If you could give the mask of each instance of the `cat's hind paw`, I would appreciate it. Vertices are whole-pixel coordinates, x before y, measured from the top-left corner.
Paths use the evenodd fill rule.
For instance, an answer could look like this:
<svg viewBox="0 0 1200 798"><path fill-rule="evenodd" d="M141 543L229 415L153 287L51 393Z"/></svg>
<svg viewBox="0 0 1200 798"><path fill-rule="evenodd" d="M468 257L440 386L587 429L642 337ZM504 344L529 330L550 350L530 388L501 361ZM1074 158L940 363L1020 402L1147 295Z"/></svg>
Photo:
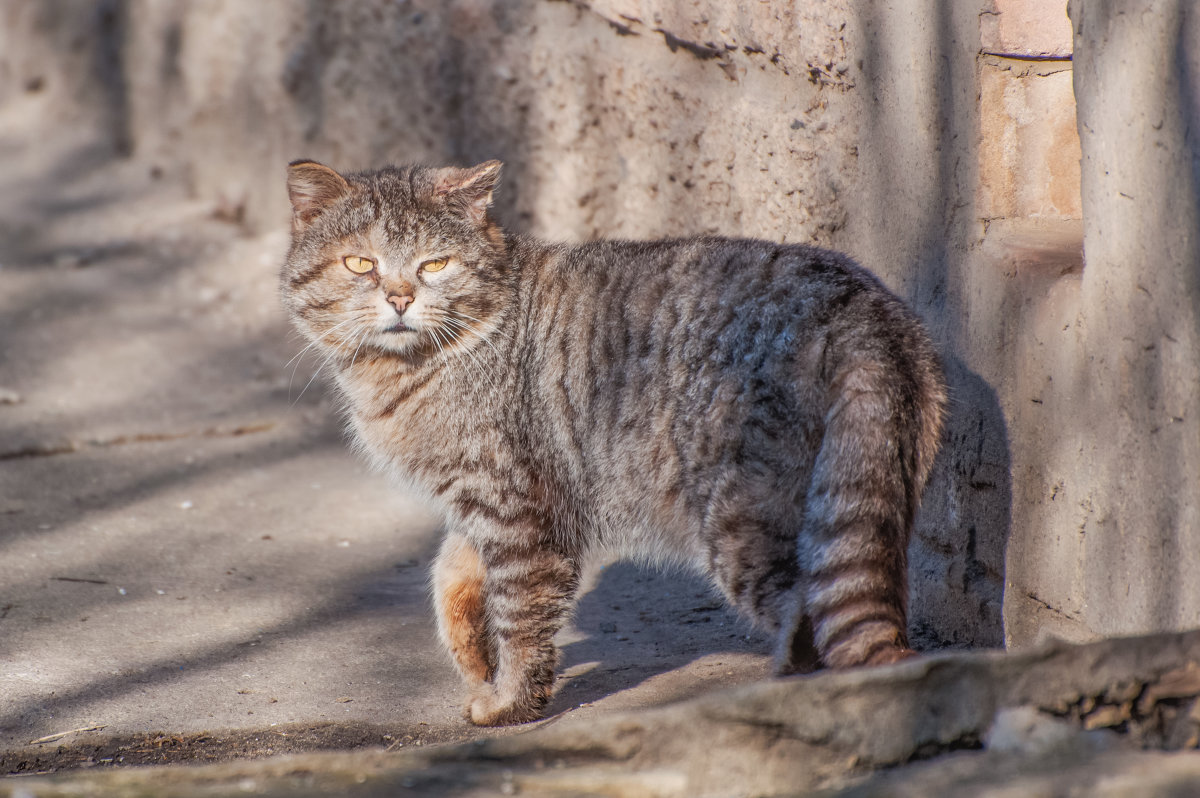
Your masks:
<svg viewBox="0 0 1200 798"><path fill-rule="evenodd" d="M892 647L882 648L874 652L863 661L862 665L867 666L877 666L891 664L914 658L919 657L919 653L909 648L900 646Z"/></svg>

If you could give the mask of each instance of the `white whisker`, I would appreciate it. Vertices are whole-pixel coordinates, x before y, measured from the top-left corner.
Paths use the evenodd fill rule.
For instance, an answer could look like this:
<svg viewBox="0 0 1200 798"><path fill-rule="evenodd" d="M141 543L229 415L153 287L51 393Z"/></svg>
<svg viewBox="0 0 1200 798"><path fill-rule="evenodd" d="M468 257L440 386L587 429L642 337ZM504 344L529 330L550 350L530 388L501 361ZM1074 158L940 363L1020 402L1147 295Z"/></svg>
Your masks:
<svg viewBox="0 0 1200 798"><path fill-rule="evenodd" d="M487 322L465 313L455 308L446 308L443 312L451 313L461 318L479 323L480 324L494 324L491 322Z"/></svg>
<svg viewBox="0 0 1200 798"><path fill-rule="evenodd" d="M487 381L491 388L498 392L500 388L492 369L474 352L472 347L463 344L458 350L468 357L474 365L474 371ZM474 329L451 317L443 316L440 321L453 328L467 332L476 332ZM492 346L493 351L499 356L499 351ZM443 334L448 333L450 329L442 329Z"/></svg>
<svg viewBox="0 0 1200 798"><path fill-rule="evenodd" d="M430 327L429 332L435 343L437 345L439 354L445 357L447 352L447 347L443 340L443 337L439 328L435 327Z"/></svg>
<svg viewBox="0 0 1200 798"><path fill-rule="evenodd" d="M345 320L320 335L303 348L290 360L282 367L285 369L290 365L295 364L289 377L288 390L290 396L292 385L296 371L300 364L300 358L311 349L321 343L323 339L334 332L341 327L356 320L357 318L353 317Z"/></svg>
<svg viewBox="0 0 1200 798"><path fill-rule="evenodd" d="M452 325L460 331L473 333L484 343L491 347L494 353L498 356L500 355L499 351L493 343L489 340L488 335L481 334L479 330L463 321L450 316L443 316L441 320L447 324ZM495 332L499 332L505 334L493 325L490 329L485 326L484 332L488 333ZM482 325L487 323L480 322Z"/></svg>
<svg viewBox="0 0 1200 798"><path fill-rule="evenodd" d="M289 366L311 348L317 345L326 337L344 325L359 320L358 317L352 317L344 320L330 329L325 331L312 341L284 365L284 369Z"/></svg>
<svg viewBox="0 0 1200 798"><path fill-rule="evenodd" d="M348 324L361 324L368 318L370 314L360 312L342 321L321 333L290 360L285 366L295 363L289 378L288 391L290 396L295 375L300 363L300 358L310 349L318 345L328 346L328 351L309 380L296 398L291 403L291 407L296 404L323 369L327 365L337 356L339 347L343 346L353 336L357 334L359 328L355 326L330 345L325 340L336 333L340 329Z"/></svg>
<svg viewBox="0 0 1200 798"><path fill-rule="evenodd" d="M361 328L361 332L359 333L358 340L354 353L347 371L352 370L362 346L371 331L371 327L364 324Z"/></svg>

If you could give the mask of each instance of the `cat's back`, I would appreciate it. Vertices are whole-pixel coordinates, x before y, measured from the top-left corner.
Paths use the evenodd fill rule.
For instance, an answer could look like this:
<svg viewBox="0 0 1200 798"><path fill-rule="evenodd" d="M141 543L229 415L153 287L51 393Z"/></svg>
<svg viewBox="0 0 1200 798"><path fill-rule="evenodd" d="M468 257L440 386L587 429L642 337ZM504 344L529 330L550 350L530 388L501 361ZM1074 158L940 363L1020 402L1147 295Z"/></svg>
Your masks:
<svg viewBox="0 0 1200 798"><path fill-rule="evenodd" d="M806 314L835 309L852 309L854 296L903 307L875 276L841 253L802 244L782 244L756 239L705 236L648 241L604 240L549 248L532 275L532 292L541 303L596 302L593 315L606 322L619 321L622 327L634 326L656 312L666 310L721 311L719 320L708 316L710 328L752 310L776 309Z"/></svg>
<svg viewBox="0 0 1200 798"><path fill-rule="evenodd" d="M816 342L840 351L842 346L875 348L932 349L918 320L875 276L842 253L801 244L780 244L762 240L705 236L651 241L600 240L573 246L551 246L532 258L524 275L527 317L540 340L551 337L565 356L584 357L596 371L612 370L614 376L639 367L739 370L738 361L747 366Z"/></svg>
<svg viewBox="0 0 1200 798"><path fill-rule="evenodd" d="M935 354L917 319L872 275L845 255L813 247L746 239L699 237L653 241L602 241L546 249L528 260L523 279L539 429L546 430L555 450L564 455L563 469L585 485L620 485L614 496L648 491L681 499L681 506L704 508L721 473L759 481L765 496L807 473L819 443L835 379L856 363L869 361L901 380L929 376L931 390L938 379Z"/></svg>

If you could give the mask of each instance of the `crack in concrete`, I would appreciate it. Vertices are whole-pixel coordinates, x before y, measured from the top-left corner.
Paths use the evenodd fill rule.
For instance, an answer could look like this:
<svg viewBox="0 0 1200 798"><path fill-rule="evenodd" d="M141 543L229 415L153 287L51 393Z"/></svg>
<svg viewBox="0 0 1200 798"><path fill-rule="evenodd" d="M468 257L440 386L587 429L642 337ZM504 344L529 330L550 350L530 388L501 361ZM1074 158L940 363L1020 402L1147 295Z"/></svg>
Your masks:
<svg viewBox="0 0 1200 798"><path fill-rule="evenodd" d="M728 55L739 50L738 46L722 42L709 42L703 43L683 38L661 27L652 28L653 32L661 34L667 47L674 53L684 50L702 61L718 59L717 65L730 80L737 81L737 70ZM620 15L628 24L613 19L599 12L583 0L560 0L595 16L607 24L620 36L638 36L642 34L633 27L646 25L642 20L635 17ZM740 48L748 56L765 54L763 47L746 45ZM787 75L789 71L779 63L780 56L778 50L770 59L771 63Z"/></svg>
<svg viewBox="0 0 1200 798"><path fill-rule="evenodd" d="M673 53L681 49L685 50L700 60L708 60L720 57L726 51L716 47L684 39L675 35L669 31L661 28L655 28L653 31L662 35L667 46Z"/></svg>
<svg viewBox="0 0 1200 798"><path fill-rule="evenodd" d="M1046 610L1063 617L1072 620L1077 620L1077 616L1068 611L1056 607L1050 604L1032 592L1026 591L1025 596Z"/></svg>
<svg viewBox="0 0 1200 798"><path fill-rule="evenodd" d="M1008 52L985 50L980 50L982 55L1012 60L1038 62L1071 62L1073 58L1072 54L1060 55L1042 55Z"/></svg>
<svg viewBox="0 0 1200 798"><path fill-rule="evenodd" d="M106 438L94 438L82 441L71 440L45 443L36 443L5 451L0 451L0 461L48 457L78 452L93 448L104 448L134 444L168 442L192 438L229 438L268 431L276 426L276 422L257 422L229 428L225 427L213 427L197 431L154 433L135 433L118 435Z"/></svg>
<svg viewBox="0 0 1200 798"><path fill-rule="evenodd" d="M597 11L587 3L580 0L561 0L579 9L590 13L597 17L606 23L620 36L639 36L640 34L630 26L612 19ZM641 20L631 17L625 17L623 14L622 17L631 23L641 24Z"/></svg>

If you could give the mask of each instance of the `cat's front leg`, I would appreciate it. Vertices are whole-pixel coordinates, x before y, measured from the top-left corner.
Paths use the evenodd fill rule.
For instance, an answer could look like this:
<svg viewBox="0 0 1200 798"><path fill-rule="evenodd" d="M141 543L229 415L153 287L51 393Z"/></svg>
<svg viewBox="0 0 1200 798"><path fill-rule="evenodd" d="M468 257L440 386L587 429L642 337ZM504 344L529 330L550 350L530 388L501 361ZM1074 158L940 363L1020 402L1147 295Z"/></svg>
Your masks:
<svg viewBox="0 0 1200 798"><path fill-rule="evenodd" d="M439 637L452 656L459 671L470 689L476 691L492 678L494 662L485 621L484 587L485 573L483 562L478 551L463 535L450 532L443 541L433 567L433 593Z"/></svg>
<svg viewBox="0 0 1200 798"><path fill-rule="evenodd" d="M517 535L505 534L494 537L505 542L481 546L486 572L484 587L489 644L494 655L495 671L491 681L475 686L467 708L467 717L477 725L507 725L528 722L540 718L552 694L558 654L552 638L568 617L579 586L579 568L573 559L542 546L530 546Z"/></svg>

